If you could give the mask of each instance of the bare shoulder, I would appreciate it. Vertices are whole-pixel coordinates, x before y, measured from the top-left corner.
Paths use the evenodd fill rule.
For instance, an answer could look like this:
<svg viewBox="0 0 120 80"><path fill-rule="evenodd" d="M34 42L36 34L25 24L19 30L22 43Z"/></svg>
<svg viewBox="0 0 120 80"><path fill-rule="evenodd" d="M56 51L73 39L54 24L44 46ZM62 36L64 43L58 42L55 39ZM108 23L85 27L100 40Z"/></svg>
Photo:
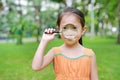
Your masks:
<svg viewBox="0 0 120 80"><path fill-rule="evenodd" d="M57 46L59 47L54 47L51 49L53 52L53 54L58 53L61 51L61 47Z"/></svg>
<svg viewBox="0 0 120 80"><path fill-rule="evenodd" d="M86 54L89 54L91 56L92 60L92 62L95 62L96 64L96 56L95 52L91 49L90 48L86 48Z"/></svg>
<svg viewBox="0 0 120 80"><path fill-rule="evenodd" d="M55 52L56 47L54 47L50 49L45 56L53 56Z"/></svg>
<svg viewBox="0 0 120 80"><path fill-rule="evenodd" d="M89 48L85 48L85 53L91 55L91 56L95 56L95 54L93 50Z"/></svg>
<svg viewBox="0 0 120 80"><path fill-rule="evenodd" d="M54 47L50 49L45 56L49 57L47 56L51 57L49 56L55 56L53 55L59 51L59 47Z"/></svg>

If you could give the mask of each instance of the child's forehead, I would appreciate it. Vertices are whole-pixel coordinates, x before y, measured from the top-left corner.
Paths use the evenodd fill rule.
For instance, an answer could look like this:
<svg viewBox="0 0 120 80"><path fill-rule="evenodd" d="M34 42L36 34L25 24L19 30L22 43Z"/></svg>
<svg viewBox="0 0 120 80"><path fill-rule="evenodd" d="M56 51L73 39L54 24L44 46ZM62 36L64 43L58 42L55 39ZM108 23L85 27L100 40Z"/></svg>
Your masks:
<svg viewBox="0 0 120 80"><path fill-rule="evenodd" d="M67 13L64 13L62 17L60 25L61 23L61 25L64 24L62 25L67 24L72 24L76 25L77 24L81 24L80 21L80 20L79 16L73 13L69 13L71 12Z"/></svg>
<svg viewBox="0 0 120 80"><path fill-rule="evenodd" d="M79 19L80 18L79 15L76 14L71 12L67 12L62 14L62 18L65 17L69 18L69 17L74 17ZM70 16L68 17L68 16Z"/></svg>

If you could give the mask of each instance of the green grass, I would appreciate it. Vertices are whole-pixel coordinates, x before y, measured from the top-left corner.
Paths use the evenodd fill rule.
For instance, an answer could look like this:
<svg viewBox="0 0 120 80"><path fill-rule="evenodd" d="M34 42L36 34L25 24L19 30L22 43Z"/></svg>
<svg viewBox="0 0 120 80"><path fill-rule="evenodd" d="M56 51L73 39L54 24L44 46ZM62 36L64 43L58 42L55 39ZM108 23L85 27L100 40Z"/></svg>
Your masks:
<svg viewBox="0 0 120 80"><path fill-rule="evenodd" d="M31 67L31 63L35 52L37 48L39 43L24 43L23 45L19 45L8 43L4 44L0 44L0 80L54 80L55 78L55 74L53 69L53 65L51 64L47 67L41 71L37 72L33 71ZM103 39L95 37L95 39L94 40L90 40L90 38L86 37L84 39L84 46L90 48L92 48L96 54L97 60L98 69L99 75L99 80L120 80L119 73L120 75L120 69L119 65L120 65L119 59L120 53L120 45L118 45L115 43L116 41L115 39L111 39L105 38ZM61 40L57 40L57 39L53 41L47 46L47 48L45 52L47 52L50 48L54 46L58 46L62 44L63 42Z"/></svg>
<svg viewBox="0 0 120 80"><path fill-rule="evenodd" d="M93 49L96 54L98 68L99 74L99 79L102 80L120 80L119 73L120 75L120 61L119 63L120 57L119 59L120 53L120 45L116 44L116 39L110 39L106 38L108 39L104 38L103 39L101 38L96 38L93 40L91 40L87 38L84 39L85 45L86 46Z"/></svg>

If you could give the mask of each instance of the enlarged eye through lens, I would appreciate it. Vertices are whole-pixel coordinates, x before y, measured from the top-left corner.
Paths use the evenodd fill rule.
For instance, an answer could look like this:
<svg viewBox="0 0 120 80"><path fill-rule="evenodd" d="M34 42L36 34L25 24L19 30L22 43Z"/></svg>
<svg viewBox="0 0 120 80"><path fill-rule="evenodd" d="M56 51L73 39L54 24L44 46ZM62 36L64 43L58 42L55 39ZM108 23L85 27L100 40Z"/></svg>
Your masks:
<svg viewBox="0 0 120 80"><path fill-rule="evenodd" d="M66 30L70 29L73 30L77 30L77 26L70 24L65 25L62 29L62 30Z"/></svg>
<svg viewBox="0 0 120 80"><path fill-rule="evenodd" d="M72 26L72 29L77 29L77 27L76 26Z"/></svg>
<svg viewBox="0 0 120 80"><path fill-rule="evenodd" d="M64 25L63 29L67 29L66 25L65 27Z"/></svg>

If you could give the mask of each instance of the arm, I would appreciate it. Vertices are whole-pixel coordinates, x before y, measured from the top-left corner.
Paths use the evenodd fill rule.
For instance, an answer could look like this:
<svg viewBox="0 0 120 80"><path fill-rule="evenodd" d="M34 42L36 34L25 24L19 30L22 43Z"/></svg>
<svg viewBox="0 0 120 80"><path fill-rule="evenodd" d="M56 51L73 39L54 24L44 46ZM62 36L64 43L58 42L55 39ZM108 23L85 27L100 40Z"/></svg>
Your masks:
<svg viewBox="0 0 120 80"><path fill-rule="evenodd" d="M55 34L43 34L42 39L41 37L41 41L35 54L33 60L32 65L32 69L36 71L40 70L44 68L49 64L52 62L53 58L53 49L51 49L44 57L44 52L46 48L46 47L50 40L51 41L53 39L54 39ZM53 31L53 28L52 30L50 29L49 29L45 31L49 33Z"/></svg>
<svg viewBox="0 0 120 80"><path fill-rule="evenodd" d="M98 73L97 69L96 58L95 54L92 55L92 59L91 72L91 80L98 80Z"/></svg>

